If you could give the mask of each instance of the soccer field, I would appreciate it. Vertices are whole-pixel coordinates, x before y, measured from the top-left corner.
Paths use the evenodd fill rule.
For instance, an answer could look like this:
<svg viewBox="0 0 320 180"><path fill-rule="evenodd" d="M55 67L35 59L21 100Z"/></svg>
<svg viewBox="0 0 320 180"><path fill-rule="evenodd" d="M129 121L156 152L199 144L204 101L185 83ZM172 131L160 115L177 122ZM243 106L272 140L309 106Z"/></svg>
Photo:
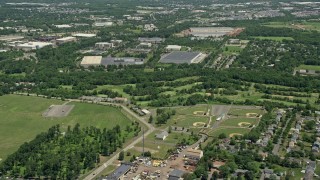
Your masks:
<svg viewBox="0 0 320 180"><path fill-rule="evenodd" d="M32 140L39 133L47 131L52 125L60 124L63 130L69 126L73 126L78 122L82 127L89 126L94 126L102 129L105 128L111 128L119 124L122 129L131 124L131 122L119 109L112 107L92 104L80 103L68 103L75 105L72 111L67 117L57 118L46 118L42 117L42 113L52 104L58 105L64 103L64 101L35 97L12 95L0 96L0 159L4 159L10 154L17 150L19 146L25 142Z"/></svg>

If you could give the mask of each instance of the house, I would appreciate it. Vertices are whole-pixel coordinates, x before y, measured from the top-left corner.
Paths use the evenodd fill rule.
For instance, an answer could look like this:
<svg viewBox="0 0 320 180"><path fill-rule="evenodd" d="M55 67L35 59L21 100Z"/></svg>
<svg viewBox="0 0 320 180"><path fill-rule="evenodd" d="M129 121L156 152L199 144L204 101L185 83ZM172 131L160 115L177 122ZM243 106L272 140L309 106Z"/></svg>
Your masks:
<svg viewBox="0 0 320 180"><path fill-rule="evenodd" d="M263 168L262 173L260 179L260 180L269 179L273 176L274 176L276 180L280 180L280 177L275 174L272 169L266 169L268 168L264 169Z"/></svg>
<svg viewBox="0 0 320 180"><path fill-rule="evenodd" d="M131 163L122 163L120 167L119 167L113 172L111 174L104 178L101 179L103 180L123 180L125 179L125 175L130 171L133 166Z"/></svg>
<svg viewBox="0 0 320 180"><path fill-rule="evenodd" d="M232 175L233 177L237 177L243 175L247 172L248 172L248 170L240 169L236 169L234 173Z"/></svg>
<svg viewBox="0 0 320 180"><path fill-rule="evenodd" d="M168 180L183 180L183 176L186 172L176 169L175 169L169 173L169 175Z"/></svg>
<svg viewBox="0 0 320 180"><path fill-rule="evenodd" d="M158 139L165 140L168 136L169 135L167 131L162 131L161 133L157 134L156 135L157 140Z"/></svg>
<svg viewBox="0 0 320 180"><path fill-rule="evenodd" d="M202 150L198 150L190 148L189 148L185 154L186 159L187 158L199 160L203 157L203 152Z"/></svg>

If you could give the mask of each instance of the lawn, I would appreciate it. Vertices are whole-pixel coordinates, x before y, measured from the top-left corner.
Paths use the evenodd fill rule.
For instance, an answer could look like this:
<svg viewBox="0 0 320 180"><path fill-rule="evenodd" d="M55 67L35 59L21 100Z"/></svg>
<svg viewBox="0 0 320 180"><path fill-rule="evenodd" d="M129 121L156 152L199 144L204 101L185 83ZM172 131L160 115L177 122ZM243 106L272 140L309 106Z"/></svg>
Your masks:
<svg viewBox="0 0 320 180"><path fill-rule="evenodd" d="M170 125L182 127L193 127L193 123L198 122L203 122L207 124L209 121L209 117L203 116L194 116L190 115L190 116L179 115L175 115L173 118L168 121L168 125Z"/></svg>
<svg viewBox="0 0 320 180"><path fill-rule="evenodd" d="M274 22L264 23L263 25L268 27L279 28L289 28L307 30L313 30L320 31L320 22L310 21L305 21L301 22Z"/></svg>
<svg viewBox="0 0 320 180"><path fill-rule="evenodd" d="M33 139L38 134L46 131L52 126L58 124L65 130L69 125L72 126L79 122L82 127L87 126L94 126L100 128L111 128L118 124L122 127L131 124L131 121L118 109L111 107L93 104L77 103L73 103L75 106L69 116L61 118L43 118L42 114L51 104L62 104L65 102L58 100L41 98L37 97L10 95L0 96L0 146L1 144L0 153L0 158L4 159L8 155L14 152L22 144Z"/></svg>
<svg viewBox="0 0 320 180"><path fill-rule="evenodd" d="M105 85L99 86L95 89L98 91L104 89L112 90L113 91L117 92L122 95L122 96L126 98L130 98L130 95L124 92L123 90L125 87L125 86L129 85L134 86L136 85L128 84L126 85Z"/></svg>
<svg viewBox="0 0 320 180"><path fill-rule="evenodd" d="M311 70L320 71L320 66L308 65L299 65L301 66L297 67L298 70L302 69L307 70Z"/></svg>
<svg viewBox="0 0 320 180"><path fill-rule="evenodd" d="M207 112L208 108L208 105L204 104L199 104L201 105L189 106L181 107L174 109L176 110L176 114L183 115L194 115L193 113L196 111L202 111Z"/></svg>
<svg viewBox="0 0 320 180"><path fill-rule="evenodd" d="M223 54L228 55L235 54L239 54L243 49L241 47L237 46L225 46L223 49Z"/></svg>
<svg viewBox="0 0 320 180"><path fill-rule="evenodd" d="M221 133L225 133L228 136L233 133L242 134L248 133L250 130L251 129L243 128L228 128L220 127L220 128L210 131L209 134L210 136L214 136L216 137L220 135Z"/></svg>
<svg viewBox="0 0 320 180"><path fill-rule="evenodd" d="M238 124L242 122L247 122L253 125L256 125L258 123L258 119L256 118L231 118L226 120L225 120L219 125L222 126L230 126L239 127L239 125Z"/></svg>
<svg viewBox="0 0 320 180"><path fill-rule="evenodd" d="M246 117L247 112L248 113L252 113L263 114L263 110L259 109L245 109L231 108L231 109L228 114L235 116L242 116Z"/></svg>
<svg viewBox="0 0 320 180"><path fill-rule="evenodd" d="M269 36L268 37L266 36L253 36L253 38L262 40L266 40L279 41L280 42L284 40L294 40L294 38L290 37L281 37L271 36L273 37Z"/></svg>

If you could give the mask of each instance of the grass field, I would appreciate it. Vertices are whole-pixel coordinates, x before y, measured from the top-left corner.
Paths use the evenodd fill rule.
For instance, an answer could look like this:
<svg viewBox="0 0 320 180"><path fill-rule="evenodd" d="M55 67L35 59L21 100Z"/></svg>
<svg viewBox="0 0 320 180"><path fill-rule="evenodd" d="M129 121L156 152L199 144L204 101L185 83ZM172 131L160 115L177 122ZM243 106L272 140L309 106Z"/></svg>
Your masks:
<svg viewBox="0 0 320 180"><path fill-rule="evenodd" d="M251 124L252 125L256 125L258 123L258 119L256 118L231 118L226 120L225 120L219 125L222 126L228 126L241 127L238 124L242 122L247 122Z"/></svg>
<svg viewBox="0 0 320 180"><path fill-rule="evenodd" d="M294 38L290 37L278 37L272 36L274 37L269 36L271 37L263 36L253 36L253 38L262 40L266 40L279 41L280 42L284 40L294 40Z"/></svg>
<svg viewBox="0 0 320 180"><path fill-rule="evenodd" d="M263 110L259 109L240 109L232 108L229 112L228 114L235 116L242 116L246 117L247 112L248 113L252 113L263 114Z"/></svg>
<svg viewBox="0 0 320 180"><path fill-rule="evenodd" d="M301 70L299 69L310 70L320 71L320 66L308 65L301 65L295 69Z"/></svg>
<svg viewBox="0 0 320 180"><path fill-rule="evenodd" d="M203 122L207 124L209 120L209 117L203 116L192 116L176 115L178 116L174 116L171 120L169 120L168 124L171 125L183 127L193 127L193 123L198 122Z"/></svg>
<svg viewBox="0 0 320 180"><path fill-rule="evenodd" d="M98 91L104 89L112 90L113 91L117 92L123 96L123 97L128 98L131 96L123 91L123 90L127 85L102 85L103 86L99 86L95 89ZM136 85L128 84L129 85L134 86Z"/></svg>
<svg viewBox="0 0 320 180"><path fill-rule="evenodd" d="M69 115L69 116L62 118L43 118L42 114L51 104L62 104L65 102L52 99L47 99L36 97L21 96L13 95L0 96L0 146L1 144L0 153L0 158L4 159L8 155L18 149L19 146L25 142L33 139L38 134L46 131L52 126L58 124L65 130L69 125L72 126L79 122L82 127L87 126L94 126L100 128L111 128L118 124L122 127L124 127L132 122L118 109L111 107L91 104L79 103L69 103L76 105Z"/></svg>
<svg viewBox="0 0 320 180"><path fill-rule="evenodd" d="M272 22L264 23L263 25L268 27L279 28L290 28L294 29L309 30L313 30L320 31L320 22L310 21L303 21L301 22Z"/></svg>
<svg viewBox="0 0 320 180"><path fill-rule="evenodd" d="M239 54L243 49L241 47L237 46L225 46L223 49L223 54L228 55L235 54Z"/></svg>
<svg viewBox="0 0 320 180"><path fill-rule="evenodd" d="M227 128L221 127L217 129L209 132L208 134L211 136L217 137L218 136L222 133L224 133L228 136L233 133L242 134L248 133L250 130L251 129L243 128Z"/></svg>

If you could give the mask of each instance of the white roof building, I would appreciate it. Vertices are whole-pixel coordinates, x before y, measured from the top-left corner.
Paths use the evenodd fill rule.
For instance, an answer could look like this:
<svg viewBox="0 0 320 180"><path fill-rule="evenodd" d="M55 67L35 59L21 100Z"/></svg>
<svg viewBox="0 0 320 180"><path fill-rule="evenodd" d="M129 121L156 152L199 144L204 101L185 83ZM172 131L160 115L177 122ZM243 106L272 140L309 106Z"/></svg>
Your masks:
<svg viewBox="0 0 320 180"><path fill-rule="evenodd" d="M96 34L92 34L80 33L76 33L78 34L74 34L71 36L78 37L83 37L87 38L96 37Z"/></svg>
<svg viewBox="0 0 320 180"><path fill-rule="evenodd" d="M180 51L182 47L177 45L168 45L166 48L167 51Z"/></svg>
<svg viewBox="0 0 320 180"><path fill-rule="evenodd" d="M93 26L98 27L112 26L113 24L113 22L95 22L93 25Z"/></svg>
<svg viewBox="0 0 320 180"><path fill-rule="evenodd" d="M67 24L63 24L61 25L54 25L55 27L60 28L71 28L72 26Z"/></svg>
<svg viewBox="0 0 320 180"><path fill-rule="evenodd" d="M39 49L40 49L46 46L50 46L54 44L46 42L45 42L26 42L28 43L17 44L15 47L15 48L20 49L26 51L34 50Z"/></svg>
<svg viewBox="0 0 320 180"><path fill-rule="evenodd" d="M70 36L68 37L67 37L56 39L56 42L60 44L66 43L69 42L75 42L77 40L76 37L72 37Z"/></svg>
<svg viewBox="0 0 320 180"><path fill-rule="evenodd" d="M82 66L86 68L88 68L90 66L97 66L101 65L102 57L103 56L84 56L80 64Z"/></svg>

